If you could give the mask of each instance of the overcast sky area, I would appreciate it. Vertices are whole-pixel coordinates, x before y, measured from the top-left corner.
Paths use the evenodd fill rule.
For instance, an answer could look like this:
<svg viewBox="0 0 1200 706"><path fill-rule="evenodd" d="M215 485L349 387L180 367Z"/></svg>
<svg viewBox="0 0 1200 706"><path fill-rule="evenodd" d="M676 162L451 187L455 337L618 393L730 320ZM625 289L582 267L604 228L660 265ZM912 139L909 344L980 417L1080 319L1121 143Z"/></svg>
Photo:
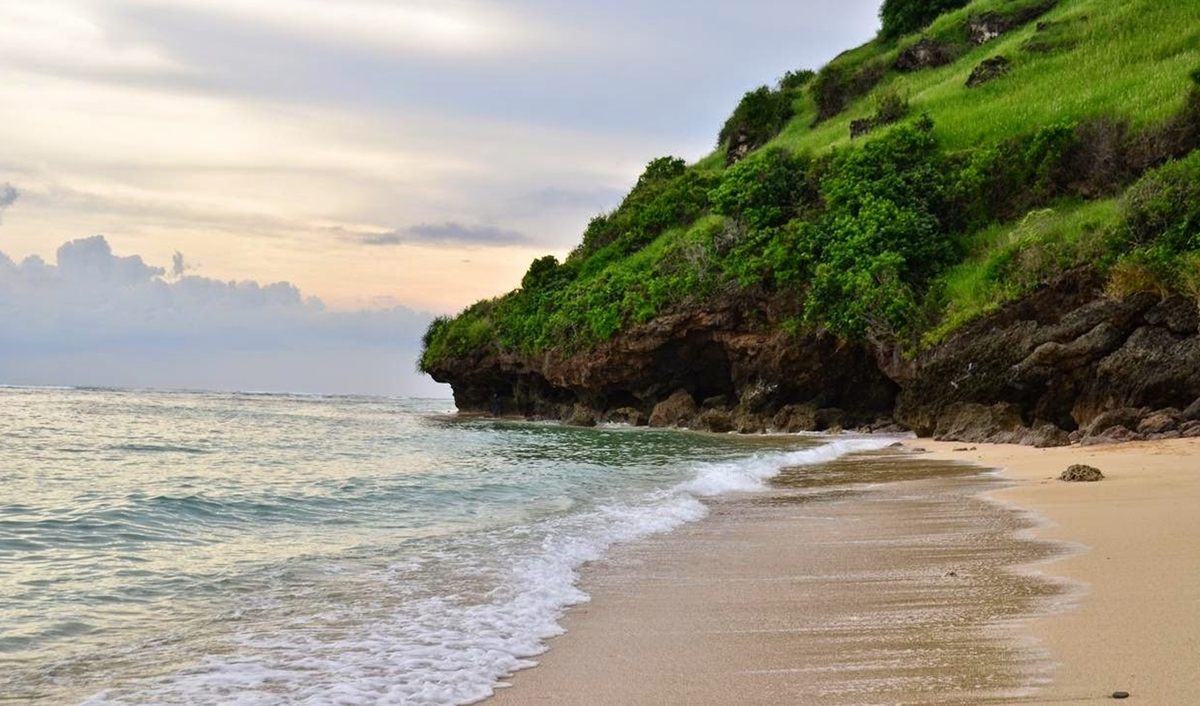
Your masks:
<svg viewBox="0 0 1200 706"><path fill-rule="evenodd" d="M536 256L569 252L591 216L614 207L650 159L670 153L694 161L714 149L716 131L744 92L797 68L815 68L876 32L878 0L583 2L532 0L0 0L0 253L0 383L174 387L445 396L449 392L412 371L419 338L431 314L453 313L475 300L511 290Z"/></svg>

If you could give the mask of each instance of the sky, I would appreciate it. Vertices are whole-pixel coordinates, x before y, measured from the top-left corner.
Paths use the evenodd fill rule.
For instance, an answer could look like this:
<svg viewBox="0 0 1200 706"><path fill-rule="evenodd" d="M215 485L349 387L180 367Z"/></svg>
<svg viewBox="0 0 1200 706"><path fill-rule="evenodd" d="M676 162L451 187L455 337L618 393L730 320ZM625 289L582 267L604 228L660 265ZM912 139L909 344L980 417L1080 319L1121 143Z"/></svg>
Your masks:
<svg viewBox="0 0 1200 706"><path fill-rule="evenodd" d="M577 243L589 218L615 206L649 160L669 153L693 161L713 150L717 131L743 93L797 68L818 68L839 52L868 40L876 32L878 0L610 1L488 0L0 0L0 272L0 383L275 390L445 396L448 390L416 375L413 360L428 319L513 289L533 259L548 253L562 257Z"/></svg>

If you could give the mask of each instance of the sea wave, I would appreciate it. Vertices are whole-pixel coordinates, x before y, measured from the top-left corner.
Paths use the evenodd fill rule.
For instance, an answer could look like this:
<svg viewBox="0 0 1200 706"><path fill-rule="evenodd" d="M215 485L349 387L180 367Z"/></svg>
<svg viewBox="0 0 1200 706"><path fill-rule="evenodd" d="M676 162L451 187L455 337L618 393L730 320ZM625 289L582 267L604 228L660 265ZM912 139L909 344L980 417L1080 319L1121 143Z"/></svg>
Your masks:
<svg viewBox="0 0 1200 706"><path fill-rule="evenodd" d="M291 617L286 623L241 631L231 652L210 655L182 670L100 693L84 701L85 706L112 706L150 702L164 704L228 704L236 706L367 704L417 706L442 706L474 703L490 696L501 678L534 664L547 639L562 633L559 621L566 609L589 599L578 585L579 569L587 562L603 558L613 546L671 530L703 517L708 511L703 499L736 492L757 492L766 489L768 480L785 468L822 463L850 453L883 448L891 439L839 439L797 451L763 453L735 460L697 464L684 482L630 499L531 523L484 531L461 545L406 562L375 578L374 593L347 601L317 599L311 612ZM412 595L403 589L433 574L459 591Z"/></svg>

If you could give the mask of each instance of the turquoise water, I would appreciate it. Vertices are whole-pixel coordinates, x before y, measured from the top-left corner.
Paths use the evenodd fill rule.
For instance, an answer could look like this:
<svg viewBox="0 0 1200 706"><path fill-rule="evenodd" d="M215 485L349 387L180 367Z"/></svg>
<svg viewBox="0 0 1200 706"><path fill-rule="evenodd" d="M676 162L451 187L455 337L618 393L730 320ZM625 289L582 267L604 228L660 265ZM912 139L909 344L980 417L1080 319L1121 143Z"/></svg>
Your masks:
<svg viewBox="0 0 1200 706"><path fill-rule="evenodd" d="M0 388L0 704L461 704L487 697L499 677L531 663L567 606L587 600L576 584L576 569L616 544L676 527L704 516L703 497L758 489L783 466L821 461L855 449L882 446L887 440L722 437L640 429L570 429L552 425L454 420L449 401L281 395Z"/></svg>

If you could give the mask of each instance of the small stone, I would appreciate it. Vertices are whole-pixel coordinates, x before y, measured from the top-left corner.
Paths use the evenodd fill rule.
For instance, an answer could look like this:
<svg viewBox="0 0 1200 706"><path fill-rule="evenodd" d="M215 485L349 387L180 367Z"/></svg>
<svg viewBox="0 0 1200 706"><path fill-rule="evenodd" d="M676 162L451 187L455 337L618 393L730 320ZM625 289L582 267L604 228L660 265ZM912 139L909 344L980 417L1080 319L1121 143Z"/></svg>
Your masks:
<svg viewBox="0 0 1200 706"><path fill-rule="evenodd" d="M1105 477L1100 470L1091 466L1080 464L1076 464L1071 466L1059 476L1059 480L1070 482L1093 482L1101 480Z"/></svg>
<svg viewBox="0 0 1200 706"><path fill-rule="evenodd" d="M1005 56L997 56L985 60L974 69L968 78L966 85L969 88L973 88L1001 77L1007 74L1010 68L1010 62Z"/></svg>
<svg viewBox="0 0 1200 706"><path fill-rule="evenodd" d="M965 447L959 447L953 449L953 452L965 452L970 450L969 448Z"/></svg>
<svg viewBox="0 0 1200 706"><path fill-rule="evenodd" d="M1117 699L1124 699L1129 698L1130 695L1129 692L1123 691L1116 691L1112 693L1112 698Z"/></svg>

